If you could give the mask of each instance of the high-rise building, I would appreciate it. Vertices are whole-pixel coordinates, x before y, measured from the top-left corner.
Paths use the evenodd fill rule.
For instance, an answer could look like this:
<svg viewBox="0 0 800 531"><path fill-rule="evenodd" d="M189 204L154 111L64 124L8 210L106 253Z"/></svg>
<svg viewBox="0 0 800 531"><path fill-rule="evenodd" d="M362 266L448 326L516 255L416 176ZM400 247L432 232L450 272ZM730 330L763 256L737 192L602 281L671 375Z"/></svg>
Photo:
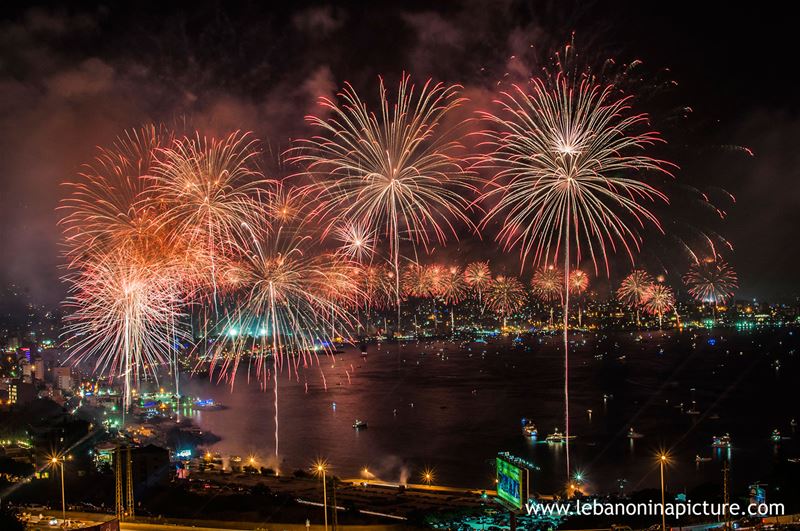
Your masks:
<svg viewBox="0 0 800 531"><path fill-rule="evenodd" d="M73 385L73 381L71 373L71 366L60 366L54 368L54 380L57 388L63 390L67 391L72 389Z"/></svg>
<svg viewBox="0 0 800 531"><path fill-rule="evenodd" d="M15 404L24 404L32 401L37 398L37 393L34 384L24 382L17 379L15 380L11 380L8 385L8 403L12 405Z"/></svg>
<svg viewBox="0 0 800 531"><path fill-rule="evenodd" d="M22 375L22 379L24 382L31 383L33 380L33 373L34 369L32 365L27 358L23 357L20 362L21 371Z"/></svg>
<svg viewBox="0 0 800 531"><path fill-rule="evenodd" d="M40 356L35 356L33 360L34 374L33 373L34 378L41 381L45 381L46 377L46 372L44 359Z"/></svg>

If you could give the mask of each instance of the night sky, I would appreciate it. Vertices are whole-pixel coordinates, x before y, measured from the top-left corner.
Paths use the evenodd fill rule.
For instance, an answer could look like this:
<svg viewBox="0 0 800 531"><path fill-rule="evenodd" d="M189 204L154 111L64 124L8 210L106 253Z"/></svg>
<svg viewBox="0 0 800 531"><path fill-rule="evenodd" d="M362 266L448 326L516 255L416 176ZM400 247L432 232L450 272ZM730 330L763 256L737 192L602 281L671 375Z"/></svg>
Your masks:
<svg viewBox="0 0 800 531"><path fill-rule="evenodd" d="M544 66L553 53L572 40L588 65L612 58L620 65L643 61L637 72L643 92L636 109L653 114L653 125L668 140L667 156L679 165L674 186L709 192L728 218L712 222L691 212L690 204L676 201L675 216L725 236L735 248L723 252L741 276L738 298L789 300L799 293L795 270L800 254L793 235L800 222L800 124L795 83L797 36L793 18L781 4L758 3L740 7L731 2L524 2L520 1L410 2L321 3L223 2L171 7L165 2L123 5L86 3L5 5L0 16L0 282L17 282L39 303L54 304L62 298L57 204L65 190L59 184L72 178L98 145L107 145L124 130L152 121L184 124L210 134L240 129L253 131L274 154L290 146L292 138L309 134L302 117L317 110L316 97L333 95L345 80L366 96L375 96L379 74L393 86L405 70L419 83L429 77L462 85L473 102L470 111L488 104L498 80L521 81ZM491 240L462 242L463 250L493 254ZM733 205L721 188L737 197Z"/></svg>

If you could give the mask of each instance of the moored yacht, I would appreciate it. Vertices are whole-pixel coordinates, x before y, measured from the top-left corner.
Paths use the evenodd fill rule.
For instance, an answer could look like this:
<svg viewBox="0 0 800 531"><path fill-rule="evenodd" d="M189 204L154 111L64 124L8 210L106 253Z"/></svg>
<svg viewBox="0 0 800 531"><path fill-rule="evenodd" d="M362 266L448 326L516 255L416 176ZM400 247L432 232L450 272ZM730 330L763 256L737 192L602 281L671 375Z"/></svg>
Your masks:
<svg viewBox="0 0 800 531"><path fill-rule="evenodd" d="M529 420L524 420L522 430L523 434L528 437L535 438L538 436L538 431L535 424Z"/></svg>
<svg viewBox="0 0 800 531"><path fill-rule="evenodd" d="M574 439L576 436L571 436L567 437L564 433L560 432L558 428L555 428L554 432L548 435L544 440L548 443L556 444L565 443L569 437L569 439Z"/></svg>
<svg viewBox="0 0 800 531"><path fill-rule="evenodd" d="M712 439L712 447L717 448L731 448L731 440L730 435L726 433L725 435L721 436L714 436Z"/></svg>

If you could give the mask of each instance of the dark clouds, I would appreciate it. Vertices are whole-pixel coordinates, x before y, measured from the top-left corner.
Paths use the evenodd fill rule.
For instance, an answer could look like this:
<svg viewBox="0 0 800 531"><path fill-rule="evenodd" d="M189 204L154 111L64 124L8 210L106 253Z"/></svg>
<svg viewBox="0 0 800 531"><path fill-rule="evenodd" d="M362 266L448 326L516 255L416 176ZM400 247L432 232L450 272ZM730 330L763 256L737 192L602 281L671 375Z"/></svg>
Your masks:
<svg viewBox="0 0 800 531"><path fill-rule="evenodd" d="M745 295L761 298L768 296L796 296L798 292L798 231L800 223L800 118L796 114L781 110L758 109L748 114L736 127L735 136L747 140L755 155L738 167L734 166L722 178L739 189L737 207L731 211L728 229L736 250L733 258L739 269Z"/></svg>
<svg viewBox="0 0 800 531"><path fill-rule="evenodd" d="M702 152L690 144L752 144L758 156L753 159L714 157L715 166L691 160L680 160L687 179L725 187L740 196L739 204L731 211L727 233L738 249L732 260L742 272L743 294L773 296L795 292L794 266L800 254L789 243L798 219L797 154L793 147L800 133L795 107L783 106L781 97L772 97L766 107L760 105L758 92L738 78L745 72L712 71L709 75L684 51L700 44L703 37L674 25L671 17L681 17L679 5L669 17L659 12L637 13L639 3L531 2L512 1L480 2L474 0L460 3L399 2L391 3L295 4L279 7L253 2L234 5L212 2L183 10L159 4L108 5L91 8L22 8L6 10L0 23L0 239L3 251L0 279L28 285L38 300L53 303L63 296L58 277L57 205L62 192L60 183L72 177L97 146L110 143L119 132L147 121L184 122L210 133L242 129L252 130L275 150L288 145L292 137L306 133L303 115L317 111L316 97L332 95L346 79L370 99L377 93L375 78L384 73L392 85L405 70L419 80L429 77L465 84L465 94L479 105L487 105L498 79L521 78L540 68L543 57L569 40L573 30L587 55L619 55L622 62L637 57L660 66L670 66L683 91L681 96L703 119L713 123L713 111L731 115L724 127L680 137L679 127L669 141L702 159ZM707 39L735 38L717 26ZM470 250L487 246L475 241L463 244Z"/></svg>

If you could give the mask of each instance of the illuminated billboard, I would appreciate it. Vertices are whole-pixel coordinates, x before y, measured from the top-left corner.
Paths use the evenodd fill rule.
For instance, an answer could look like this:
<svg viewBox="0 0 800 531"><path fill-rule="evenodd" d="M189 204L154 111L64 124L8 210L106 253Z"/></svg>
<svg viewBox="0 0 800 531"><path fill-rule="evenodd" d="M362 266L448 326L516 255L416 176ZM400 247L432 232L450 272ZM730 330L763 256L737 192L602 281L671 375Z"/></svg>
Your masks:
<svg viewBox="0 0 800 531"><path fill-rule="evenodd" d="M520 510L524 508L528 498L529 486L529 470L521 459L516 459L507 454L499 454L496 461L497 477L497 494L498 498L513 508Z"/></svg>

